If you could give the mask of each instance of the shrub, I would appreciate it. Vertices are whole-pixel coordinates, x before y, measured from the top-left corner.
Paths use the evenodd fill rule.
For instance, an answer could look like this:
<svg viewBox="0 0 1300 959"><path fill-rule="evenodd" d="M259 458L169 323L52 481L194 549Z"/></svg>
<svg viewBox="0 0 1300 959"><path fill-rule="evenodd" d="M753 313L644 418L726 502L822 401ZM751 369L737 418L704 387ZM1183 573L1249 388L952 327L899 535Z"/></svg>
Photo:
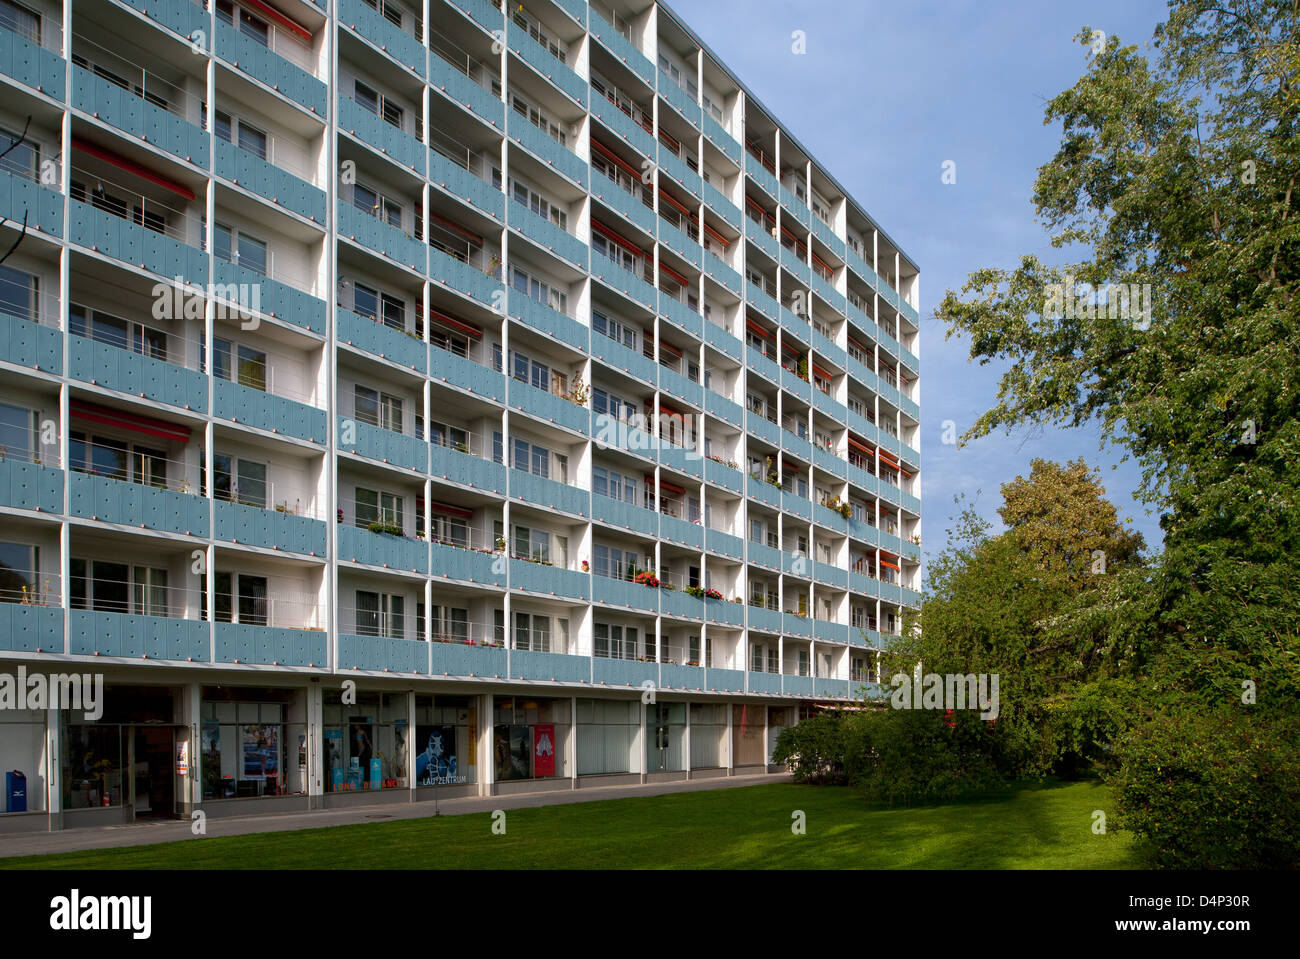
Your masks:
<svg viewBox="0 0 1300 959"><path fill-rule="evenodd" d="M818 784L843 785L848 782L845 770L848 718L844 713L825 710L780 731L773 753L773 762L783 764L792 772L795 782Z"/></svg>
<svg viewBox="0 0 1300 959"><path fill-rule="evenodd" d="M971 711L905 710L887 709L859 715L855 730L847 736L850 753L846 761L848 779L872 799L895 805L948 800L998 789L1004 781L999 769L999 745L995 726Z"/></svg>
<svg viewBox="0 0 1300 959"><path fill-rule="evenodd" d="M1156 866L1179 868L1300 868L1300 717L1271 717L1245 705L1210 711L1190 706L1154 717L1132 728L1116 745L1117 770L1107 778L1115 793L1118 825L1137 834L1142 852Z"/></svg>

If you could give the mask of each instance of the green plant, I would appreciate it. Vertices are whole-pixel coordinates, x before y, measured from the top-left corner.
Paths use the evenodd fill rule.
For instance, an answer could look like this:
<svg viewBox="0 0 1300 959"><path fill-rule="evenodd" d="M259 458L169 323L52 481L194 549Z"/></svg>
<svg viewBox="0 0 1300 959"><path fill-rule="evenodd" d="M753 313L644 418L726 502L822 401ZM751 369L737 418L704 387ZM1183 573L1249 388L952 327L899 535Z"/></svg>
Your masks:
<svg viewBox="0 0 1300 959"><path fill-rule="evenodd" d="M396 524L383 521L376 521L368 524L367 529L372 532L382 534L402 537L404 534L402 527Z"/></svg>

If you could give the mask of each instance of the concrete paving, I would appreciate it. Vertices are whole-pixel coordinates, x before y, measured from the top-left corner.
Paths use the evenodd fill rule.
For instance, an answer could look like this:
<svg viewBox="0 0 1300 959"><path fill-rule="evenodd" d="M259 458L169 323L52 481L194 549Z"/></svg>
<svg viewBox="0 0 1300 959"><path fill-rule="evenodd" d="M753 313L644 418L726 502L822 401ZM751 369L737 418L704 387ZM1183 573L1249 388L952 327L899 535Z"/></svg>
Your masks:
<svg viewBox="0 0 1300 959"><path fill-rule="evenodd" d="M721 789L791 781L789 774L758 774L752 775L670 782L570 789L508 796L472 797L444 800L437 802L438 815L463 815L513 809ZM195 838L186 819L123 825L79 828L48 832L21 833L0 836L0 858L149 845ZM396 820L419 819L436 815L433 800L408 803L386 803L327 810L219 818L207 817L206 838L278 832Z"/></svg>

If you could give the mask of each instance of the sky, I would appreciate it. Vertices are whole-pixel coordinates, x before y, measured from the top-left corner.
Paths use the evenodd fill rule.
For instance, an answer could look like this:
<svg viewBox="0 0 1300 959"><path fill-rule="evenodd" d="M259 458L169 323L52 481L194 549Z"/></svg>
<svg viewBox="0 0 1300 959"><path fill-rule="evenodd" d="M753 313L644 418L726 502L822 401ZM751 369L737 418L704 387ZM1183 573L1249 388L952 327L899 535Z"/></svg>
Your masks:
<svg viewBox="0 0 1300 959"><path fill-rule="evenodd" d="M952 420L961 434L996 400L999 367L969 360L969 342L946 334L932 313L948 289L960 290L970 272L983 267L1013 268L1024 253L1059 260L1031 204L1036 171L1053 157L1060 142L1060 125L1044 126L1045 102L1074 84L1086 68L1086 50L1073 39L1084 26L1144 47L1168 11L1163 0L1089 0L1079 3L1037 0L894 0L668 0L670 6L864 208L920 268L922 547L927 559L943 549L959 492L996 526L1001 484L1028 473L1035 456L1063 462L1081 457L1099 470L1109 498L1153 548L1162 541L1157 516L1133 497L1141 472L1093 428L1023 430L992 435L959 447L942 443L945 421ZM792 53L795 30L803 31L807 54ZM955 183L943 183L944 162L955 163Z"/></svg>

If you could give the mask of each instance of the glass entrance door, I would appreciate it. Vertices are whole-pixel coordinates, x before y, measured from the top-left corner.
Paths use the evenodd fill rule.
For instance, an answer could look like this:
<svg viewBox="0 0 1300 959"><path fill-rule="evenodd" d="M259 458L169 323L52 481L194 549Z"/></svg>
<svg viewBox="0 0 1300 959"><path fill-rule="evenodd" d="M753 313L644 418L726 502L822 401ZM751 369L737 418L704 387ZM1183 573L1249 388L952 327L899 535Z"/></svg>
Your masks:
<svg viewBox="0 0 1300 959"><path fill-rule="evenodd" d="M133 753L133 801L134 819L176 818L176 729L172 726L134 726L132 739Z"/></svg>

